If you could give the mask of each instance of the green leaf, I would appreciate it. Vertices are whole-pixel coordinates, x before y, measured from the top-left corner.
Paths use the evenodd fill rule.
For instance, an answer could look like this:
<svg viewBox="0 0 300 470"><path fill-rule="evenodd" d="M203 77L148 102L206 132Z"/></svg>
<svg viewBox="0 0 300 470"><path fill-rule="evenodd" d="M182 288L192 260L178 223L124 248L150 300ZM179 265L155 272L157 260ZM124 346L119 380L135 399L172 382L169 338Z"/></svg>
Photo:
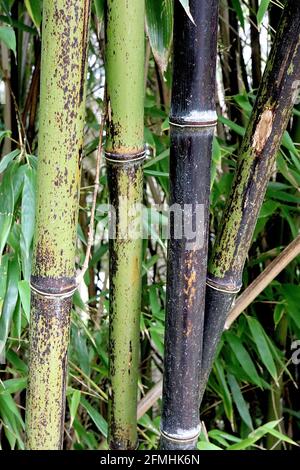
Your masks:
<svg viewBox="0 0 300 470"><path fill-rule="evenodd" d="M240 388L236 379L233 375L229 374L228 375L228 381L233 397L235 403L239 413L242 419L245 423L250 429L253 429L253 426L251 417L249 411L248 406L241 392Z"/></svg>
<svg viewBox="0 0 300 470"><path fill-rule="evenodd" d="M231 397L226 381L225 377L224 370L219 360L216 360L214 366L216 376L221 386L218 392L223 401L226 415L231 424L233 423L233 414L232 401Z"/></svg>
<svg viewBox="0 0 300 470"><path fill-rule="evenodd" d="M8 260L8 255L4 255L1 260L0 267L0 316L1 314L4 300L6 291L7 280Z"/></svg>
<svg viewBox="0 0 300 470"><path fill-rule="evenodd" d="M28 281L24 280L21 281L19 281L18 285L18 289L20 296L21 302L26 318L29 324L30 316L30 286Z"/></svg>
<svg viewBox="0 0 300 470"><path fill-rule="evenodd" d="M72 425L76 416L77 412L81 397L81 391L79 390L74 390L74 391L71 398L69 407L70 409L70 415L71 419L70 420L70 427L72 427Z"/></svg>
<svg viewBox="0 0 300 470"><path fill-rule="evenodd" d="M257 21L259 25L262 21L267 10L270 2L270 0L261 0L260 3L257 13Z"/></svg>
<svg viewBox="0 0 300 470"><path fill-rule="evenodd" d="M247 316L247 319L251 333L253 339L257 347L261 360L266 367L273 379L277 382L278 378L277 371L273 357L265 337L265 333L264 330L260 324L255 318Z"/></svg>
<svg viewBox="0 0 300 470"><path fill-rule="evenodd" d="M222 450L222 448L215 445L209 442L201 441L197 444L198 451L199 450L214 450L212 451L218 450L218 451Z"/></svg>
<svg viewBox="0 0 300 470"><path fill-rule="evenodd" d="M249 434L247 438L242 440L238 443L232 445L227 448L227 450L243 450L253 446L253 445L265 435L268 434L269 430L263 426L261 426ZM273 427L277 426L277 425L279 421L275 421L277 422L269 423L271 428L272 425Z"/></svg>
<svg viewBox="0 0 300 470"><path fill-rule="evenodd" d="M19 266L18 261L15 257L13 260L9 262L8 271L8 281L6 294L3 306L2 314L0 318L0 354L2 354L5 348L6 341L9 333L11 321L18 297Z"/></svg>
<svg viewBox="0 0 300 470"><path fill-rule="evenodd" d="M1 263L1 258L10 230L13 218L14 204L14 197L13 192L11 172L7 171L4 175L2 182L0 186L0 199L1 203L0 212L0 261Z"/></svg>
<svg viewBox="0 0 300 470"><path fill-rule="evenodd" d="M244 29L245 25L244 15L241 7L240 0L232 0L232 5L236 12L238 18L240 22L242 28Z"/></svg>
<svg viewBox="0 0 300 470"><path fill-rule="evenodd" d="M11 152L3 157L0 162L0 174L5 171L8 166L20 153L20 151L19 150L15 150Z"/></svg>
<svg viewBox="0 0 300 470"><path fill-rule="evenodd" d="M24 176L24 181L22 194L21 217L21 240L22 262L23 271L25 279L29 281L31 268L31 261L30 250L34 232L35 212L35 171L29 166L27 166Z"/></svg>
<svg viewBox="0 0 300 470"><path fill-rule="evenodd" d="M153 55L160 69L163 75L167 69L172 39L173 19L173 4L172 0L146 0L145 6L146 8L146 21L147 31Z"/></svg>
<svg viewBox="0 0 300 470"><path fill-rule="evenodd" d="M13 52L16 57L16 40L15 33L13 28L9 26L0 26L0 41L3 41L9 49L13 51Z"/></svg>
<svg viewBox="0 0 300 470"><path fill-rule="evenodd" d="M245 133L245 128L228 119L221 115L219 115L218 118L219 121L227 126L237 134L243 137Z"/></svg>
<svg viewBox="0 0 300 470"><path fill-rule="evenodd" d="M9 130L3 130L5 131L0 131L0 144L1 142L5 137L9 137L11 135L11 131ZM4 156L0 162L0 167L3 160L5 158ZM1 174L1 169L0 172Z"/></svg>
<svg viewBox="0 0 300 470"><path fill-rule="evenodd" d="M249 354L243 345L240 339L232 333L228 332L226 334L226 338L228 341L231 348L239 362L244 371L245 371L251 382L256 384L260 387L263 387L254 364Z"/></svg>
<svg viewBox="0 0 300 470"><path fill-rule="evenodd" d="M31 18L34 24L38 30L39 31L42 19L42 0L25 0L25 5L29 15Z"/></svg>
<svg viewBox="0 0 300 470"><path fill-rule="evenodd" d="M104 0L94 0L94 3L97 17L100 22L103 20L104 12Z"/></svg>
<svg viewBox="0 0 300 470"><path fill-rule="evenodd" d="M81 396L80 402L83 407L84 407L94 423L98 429L104 437L107 437L107 423L106 421L100 414L85 398Z"/></svg>
<svg viewBox="0 0 300 470"><path fill-rule="evenodd" d="M25 377L18 377L20 378L9 379L2 382L1 381L0 388L0 394L2 389L11 394L15 393L20 392L26 388L27 382L27 378Z"/></svg>
<svg viewBox="0 0 300 470"><path fill-rule="evenodd" d="M170 151L171 150L167 149L157 156L151 159L146 161L144 165L144 169L148 168L154 165L162 160L163 160L169 157Z"/></svg>
<svg viewBox="0 0 300 470"><path fill-rule="evenodd" d="M299 313L300 297L300 288L298 285L290 284L284 284L280 286L280 290L287 303L287 313L293 320L299 329L300 329L300 317Z"/></svg>

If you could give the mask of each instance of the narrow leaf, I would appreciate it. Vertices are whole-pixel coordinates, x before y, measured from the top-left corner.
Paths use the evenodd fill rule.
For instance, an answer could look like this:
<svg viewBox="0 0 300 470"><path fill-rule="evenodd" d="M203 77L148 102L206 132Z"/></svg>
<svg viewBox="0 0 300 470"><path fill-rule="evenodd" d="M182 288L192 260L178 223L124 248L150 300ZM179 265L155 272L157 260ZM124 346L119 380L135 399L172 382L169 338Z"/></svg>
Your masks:
<svg viewBox="0 0 300 470"><path fill-rule="evenodd" d="M13 52L16 57L16 40L15 33L12 27L8 26L1 26L0 29L0 41L3 41L9 49L13 51Z"/></svg>
<svg viewBox="0 0 300 470"><path fill-rule="evenodd" d="M270 1L271 0L261 0L260 3L257 13L257 21L259 25L261 23L268 8Z"/></svg>
<svg viewBox="0 0 300 470"><path fill-rule="evenodd" d="M233 397L235 403L239 413L242 419L245 423L250 429L253 429L253 426L251 417L249 411L248 406L241 392L240 388L236 379L233 375L229 374L228 375L228 381Z"/></svg>
<svg viewBox="0 0 300 470"><path fill-rule="evenodd" d="M251 333L253 339L257 347L261 360L275 381L279 378L277 376L277 372L274 360L267 342L265 337L265 333L261 325L256 319L251 317L247 317L247 319Z"/></svg>
<svg viewBox="0 0 300 470"><path fill-rule="evenodd" d="M155 59L163 75L167 69L172 39L173 15L172 0L146 0L146 22L147 30L152 51Z"/></svg>

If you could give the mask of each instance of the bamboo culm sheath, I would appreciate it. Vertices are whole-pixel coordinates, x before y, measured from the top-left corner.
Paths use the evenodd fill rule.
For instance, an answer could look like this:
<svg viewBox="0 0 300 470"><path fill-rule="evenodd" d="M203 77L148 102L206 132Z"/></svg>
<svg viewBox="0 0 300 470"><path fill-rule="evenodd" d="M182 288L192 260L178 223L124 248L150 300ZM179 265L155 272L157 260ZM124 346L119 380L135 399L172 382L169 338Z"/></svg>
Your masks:
<svg viewBox="0 0 300 470"><path fill-rule="evenodd" d="M57 450L62 448L64 423L67 352L69 336L70 312L72 303L71 296L75 288L75 261L76 233L80 176L80 160L82 152L85 108L85 84L90 4L90 0L43 0L42 58L41 67L41 87L39 121L36 222L34 238L33 268L31 277L32 293L30 331L30 351L29 378L26 408L26 445L28 449L42 450L47 449Z"/></svg>
<svg viewBox="0 0 300 470"><path fill-rule="evenodd" d="M170 216L170 237L168 249L164 376L160 448L166 450L195 448L200 430L199 405L199 391L205 292L209 198L210 186L210 167L213 135L216 123L215 100L215 74L217 43L217 24L218 2L190 0L190 8L194 23L189 19L179 2L174 2L174 53L172 98L170 118L171 147L170 152L170 205L178 205L181 209L187 224L191 224L200 238L196 241L184 234L180 239L175 236L175 226L174 217ZM201 217L197 218L197 209L201 207ZM186 204L191 209L187 214Z"/></svg>
<svg viewBox="0 0 300 470"><path fill-rule="evenodd" d="M260 209L265 195L267 185L273 169L276 156L294 104L299 94L300 78L300 2L296 0L287 0L272 48L270 53L254 107L241 145L236 172L226 208L214 246L212 256L209 263L206 298L203 357L202 358L201 395L203 395L212 365L217 345L223 330L226 319L236 294L241 288L243 270Z"/></svg>
<svg viewBox="0 0 300 470"><path fill-rule="evenodd" d="M142 238L133 234L131 230L141 222L141 206L143 193L144 125L144 0L108 0L106 14L106 67L107 89L107 136L105 149L110 203L115 212L115 232L110 240L110 301L109 354L110 393L109 400L109 445L111 449L127 450L137 448L137 391L139 352L139 334L141 299L141 276Z"/></svg>

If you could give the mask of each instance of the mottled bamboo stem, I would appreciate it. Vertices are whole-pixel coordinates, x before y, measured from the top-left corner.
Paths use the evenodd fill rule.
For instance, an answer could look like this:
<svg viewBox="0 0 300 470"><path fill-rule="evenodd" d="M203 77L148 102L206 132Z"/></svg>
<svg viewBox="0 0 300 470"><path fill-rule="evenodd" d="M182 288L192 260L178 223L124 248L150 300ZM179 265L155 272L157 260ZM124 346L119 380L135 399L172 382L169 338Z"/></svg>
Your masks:
<svg viewBox="0 0 300 470"><path fill-rule="evenodd" d="M217 42L217 18L218 4L217 0L205 1L190 0L190 8L194 23L189 19L179 2L174 2L174 54L172 100L170 119L171 142L170 157L170 207L181 211L184 218L183 236L177 237L175 231L178 227L174 217L170 217L170 238L168 252L167 277L167 294L163 399L160 449L195 449L200 430L199 407L199 390L204 308L207 250L208 218L210 183L210 169L212 142L216 122L215 101L215 71ZM188 225L193 226L196 237L189 237L186 231Z"/></svg>
<svg viewBox="0 0 300 470"><path fill-rule="evenodd" d="M111 449L134 449L137 445L137 392L139 349L139 327L140 319L142 238L138 231L138 225L141 229L141 206L143 194L144 124L144 0L107 0L106 39L107 108L108 112L107 127L106 154L108 182L110 197L110 203L115 212L115 233L111 233L110 246L110 328L109 335L110 363L109 368L111 387L109 401L109 445Z"/></svg>
<svg viewBox="0 0 300 470"><path fill-rule="evenodd" d="M61 449L63 441L67 355L70 321L71 299L72 293L76 287L75 278L75 256L80 174L80 161L82 153L85 106L85 84L90 4L90 0L43 0L42 58L41 69L41 95L40 100L36 222L34 241L33 268L31 281L32 289L32 301L30 331L30 359L26 414L26 445L28 449Z"/></svg>
<svg viewBox="0 0 300 470"><path fill-rule="evenodd" d="M216 349L229 311L236 294L240 290L242 283L242 273L252 238L257 219L264 197L267 185L273 168L276 155L294 104L299 94L300 76L300 2L296 0L288 0L282 16L275 40L267 62L261 85L258 94L241 147L236 171L231 191L214 247L209 266L207 283L205 317L203 358L202 362L201 395L203 395L211 368Z"/></svg>

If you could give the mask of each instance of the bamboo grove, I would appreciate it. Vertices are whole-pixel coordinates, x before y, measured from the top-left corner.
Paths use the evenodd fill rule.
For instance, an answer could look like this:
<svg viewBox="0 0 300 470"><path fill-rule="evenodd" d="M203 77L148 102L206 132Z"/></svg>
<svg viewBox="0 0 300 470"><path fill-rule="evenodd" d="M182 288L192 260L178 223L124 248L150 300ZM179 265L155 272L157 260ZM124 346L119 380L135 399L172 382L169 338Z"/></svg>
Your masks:
<svg viewBox="0 0 300 470"><path fill-rule="evenodd" d="M272 2L217 0L50 0L19 2L0 1L0 69L5 97L0 132L0 446L32 450L89 449L133 450L140 449L179 450L266 448L289 449L300 439L296 389L300 327L298 307L300 301L298 256L300 252L299 228L300 4L297 0L286 0L281 7ZM264 46L263 25L268 32L269 49Z"/></svg>

